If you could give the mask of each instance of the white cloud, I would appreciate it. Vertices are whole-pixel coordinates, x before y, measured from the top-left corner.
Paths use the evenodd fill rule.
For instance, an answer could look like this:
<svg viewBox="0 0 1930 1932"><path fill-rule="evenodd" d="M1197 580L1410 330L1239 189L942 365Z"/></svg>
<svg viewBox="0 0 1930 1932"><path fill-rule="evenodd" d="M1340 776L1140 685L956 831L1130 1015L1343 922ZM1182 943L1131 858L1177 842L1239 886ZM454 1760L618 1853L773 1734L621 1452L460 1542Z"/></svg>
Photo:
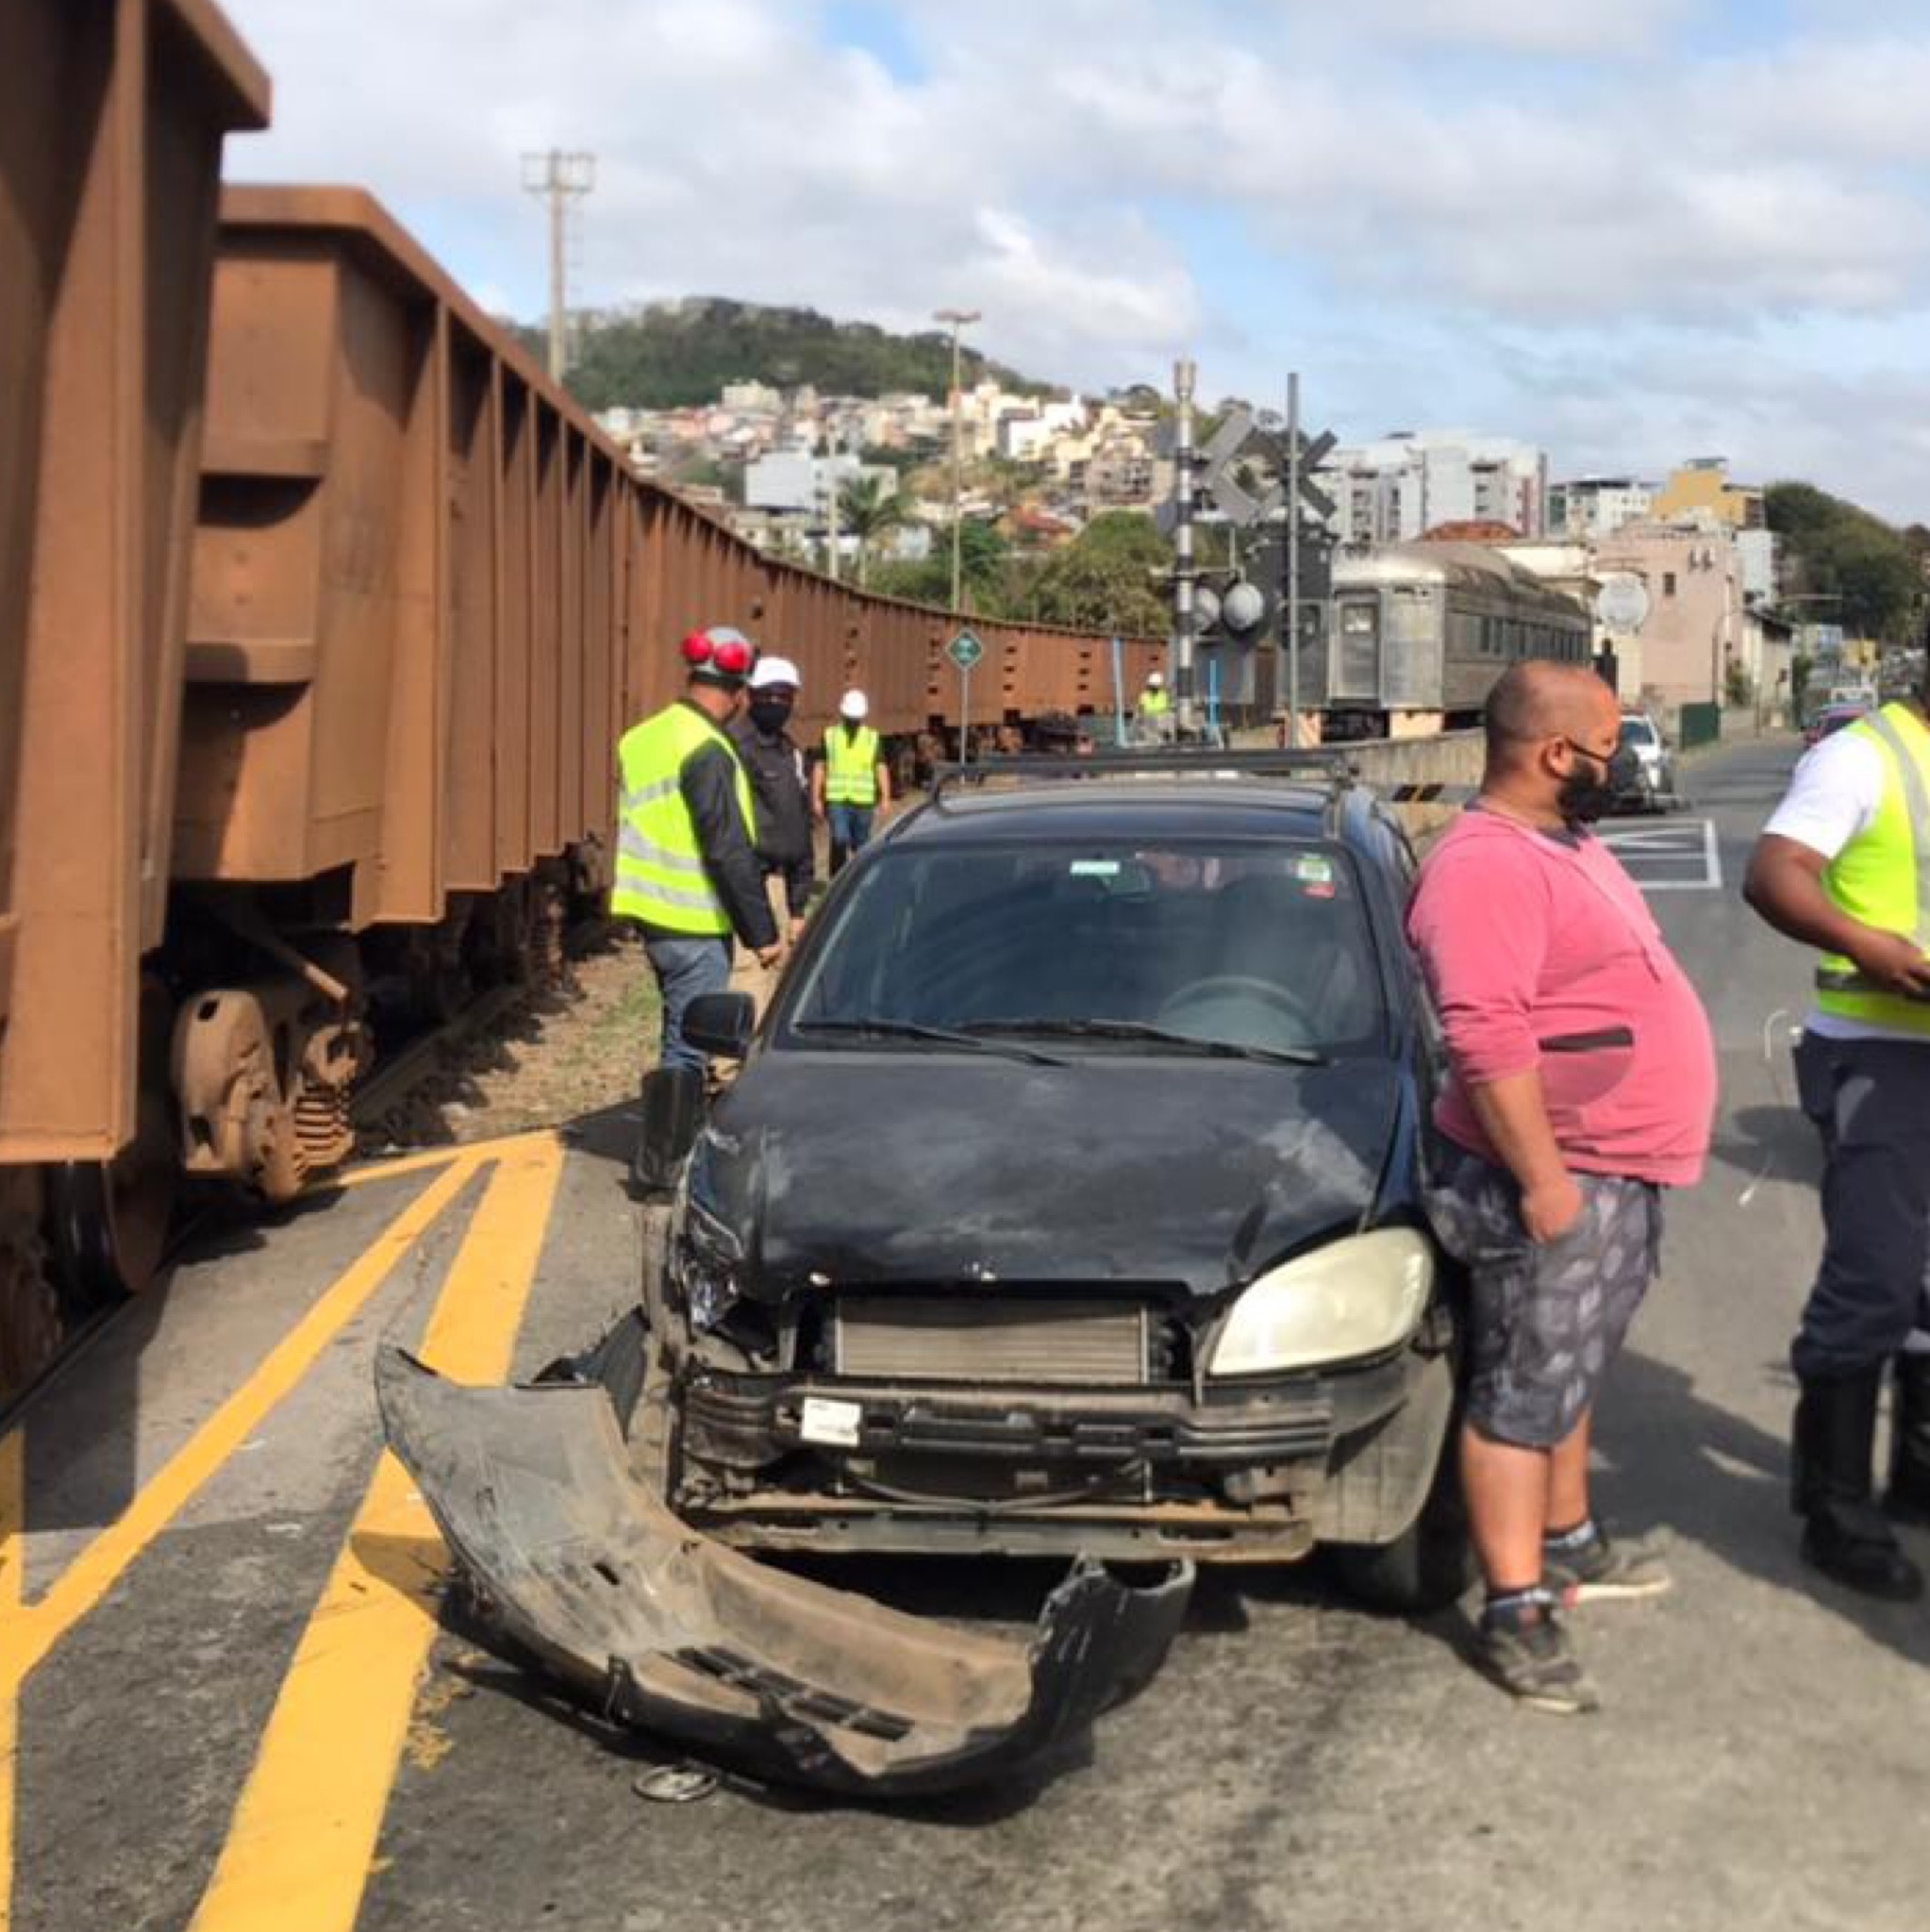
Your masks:
<svg viewBox="0 0 1930 1932"><path fill-rule="evenodd" d="M1423 41L1490 48L1507 52L1538 55L1634 57L1653 50L1664 34L1696 11L1697 0L1613 0L1613 4L1581 4L1526 0L1354 0L1348 11L1354 25L1380 31L1406 32Z"/></svg>
<svg viewBox="0 0 1930 1932"><path fill-rule="evenodd" d="M1795 34L1752 44L1715 0L1623 0L1584 8L1500 0L1199 0L1183 8L1146 0L896 0L922 70L905 81L865 51L825 44L821 8L774 0L228 0L277 84L275 131L230 153L248 175L364 181L451 254L453 271L537 310L543 258L540 212L518 192L519 153L556 144L598 154L599 185L584 210L583 291L591 301L701 291L796 302L906 326L951 302L984 308L986 346L1039 373L1089 381L1157 375L1189 340L1225 358L1229 387L1270 388L1285 357L1323 343L1361 396L1377 390L1354 342L1385 345L1383 392L1419 393L1398 415L1468 414L1458 399L1426 410L1426 383L1488 396L1501 427L1594 435L1585 404L1507 373L1503 344L1522 341L1584 367L1615 362L1631 337L1665 344L1636 414L1661 440L1648 466L1734 421L1843 461L1841 441L1792 424L1772 384L1886 433L1880 387L1833 364L1833 344L1930 307L1930 29L1903 2L1795 0ZM1713 422L1671 371L1724 372ZM1922 452L1896 436L1891 485ZM1215 245L1189 246L1189 227L1210 215Z"/></svg>

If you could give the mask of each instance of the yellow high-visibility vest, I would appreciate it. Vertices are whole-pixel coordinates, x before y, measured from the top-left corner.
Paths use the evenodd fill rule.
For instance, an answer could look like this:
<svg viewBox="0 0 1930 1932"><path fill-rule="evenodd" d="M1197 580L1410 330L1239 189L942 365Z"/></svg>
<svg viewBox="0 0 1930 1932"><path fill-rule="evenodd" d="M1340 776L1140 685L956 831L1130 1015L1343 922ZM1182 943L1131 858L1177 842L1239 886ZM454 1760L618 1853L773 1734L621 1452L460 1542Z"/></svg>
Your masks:
<svg viewBox="0 0 1930 1932"><path fill-rule="evenodd" d="M825 802L869 808L878 801L876 772L880 751L879 733L865 724L852 729L840 723L825 727L824 741L825 760Z"/></svg>
<svg viewBox="0 0 1930 1932"><path fill-rule="evenodd" d="M676 702L633 727L620 741L619 845L610 912L680 934L728 937L733 925L707 869L695 824L681 791L681 771L691 755L707 745L717 744L729 756L735 774L735 791L747 840L754 836L751 785L730 741L718 725L688 703Z"/></svg>
<svg viewBox="0 0 1930 1932"><path fill-rule="evenodd" d="M1171 709L1171 695L1164 688L1147 690L1141 692L1139 705L1140 715L1143 717L1154 717L1165 715Z"/></svg>
<svg viewBox="0 0 1930 1932"><path fill-rule="evenodd" d="M1848 727L1877 746L1885 765L1884 792L1874 823L1843 849L1823 872L1823 883L1832 901L1850 917L1869 926L1911 937L1930 953L1930 730L1908 705L1891 704ZM1872 985L1846 957L1824 954L1815 973L1819 1009L1863 1023L1930 1037L1930 1002L1916 1001Z"/></svg>

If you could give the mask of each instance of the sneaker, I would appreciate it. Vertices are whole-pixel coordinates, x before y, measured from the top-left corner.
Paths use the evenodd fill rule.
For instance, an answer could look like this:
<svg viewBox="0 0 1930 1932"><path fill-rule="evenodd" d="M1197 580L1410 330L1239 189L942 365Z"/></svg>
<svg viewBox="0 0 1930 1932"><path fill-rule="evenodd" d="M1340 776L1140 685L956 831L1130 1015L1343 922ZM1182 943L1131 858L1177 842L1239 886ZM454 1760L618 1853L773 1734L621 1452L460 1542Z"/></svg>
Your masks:
<svg viewBox="0 0 1930 1932"><path fill-rule="evenodd" d="M1621 1544L1600 1533L1578 1548L1544 1552L1543 1584L1556 1594L1565 1608L1591 1602L1640 1599L1659 1595L1672 1588L1672 1576L1658 1556L1639 1542Z"/></svg>
<svg viewBox="0 0 1930 1932"><path fill-rule="evenodd" d="M1482 1617L1474 1657L1480 1669L1503 1689L1532 1708L1560 1714L1583 1714L1599 1709L1599 1695L1577 1657L1565 1627L1552 1609L1544 1607L1526 1614Z"/></svg>

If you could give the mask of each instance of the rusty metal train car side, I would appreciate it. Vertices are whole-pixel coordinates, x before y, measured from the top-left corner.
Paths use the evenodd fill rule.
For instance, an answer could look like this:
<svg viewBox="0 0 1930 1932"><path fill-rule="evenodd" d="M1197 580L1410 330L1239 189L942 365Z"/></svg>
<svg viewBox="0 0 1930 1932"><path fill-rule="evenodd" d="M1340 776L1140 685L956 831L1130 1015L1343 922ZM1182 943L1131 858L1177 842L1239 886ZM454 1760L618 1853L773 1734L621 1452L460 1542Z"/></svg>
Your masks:
<svg viewBox="0 0 1930 1932"><path fill-rule="evenodd" d="M49 1344L54 1314L35 1231L42 1173L52 1174L68 1217L113 1212L105 1164L136 1135L144 1013L140 960L160 939L165 915L176 715L222 142L226 132L265 124L268 79L208 0L10 0L0 11L0 1390L23 1375Z"/></svg>
<svg viewBox="0 0 1930 1932"><path fill-rule="evenodd" d="M970 617L861 592L798 566L773 561L702 511L655 484L637 485L647 570L630 655L633 703L642 707L665 702L675 690L676 664L668 645L690 626L712 622L736 622L762 644L797 661L805 681L798 710L799 727L807 734L832 719L841 690L854 683L868 692L873 723L890 738L931 730L956 733L960 724L958 675L942 650L964 623L986 645L986 658L973 677L970 723L982 726L1036 717L1048 710L1109 714L1115 704L1111 640L1071 630ZM1147 672L1164 662L1162 642L1129 638L1121 650L1123 694L1129 704Z"/></svg>
<svg viewBox="0 0 1930 1932"><path fill-rule="evenodd" d="M959 681L941 651L960 621L772 561L711 518L629 472L620 450L367 194L350 189L230 189L223 200L207 323L161 301L206 290L219 128L258 116L262 84L199 0L120 1L116 28L201 58L198 176L176 156L119 157L120 175L148 184L147 229L110 228L107 253L64 343L53 275L39 364L0 373L52 425L73 424L92 467L25 469L12 443L0 475L0 535L54 576L45 609L8 610L10 664L25 666L27 760L12 826L104 825L98 841L19 843L0 945L58 934L70 949L66 1005L10 1045L0 1126L19 1129L50 1063L83 1065L58 1096L65 1137L14 1142L12 1159L59 1162L63 1272L94 1293L136 1286L152 1271L179 1174L288 1197L351 1150L349 1101L388 1010L446 1014L487 980L541 974L556 960L564 905L603 886L613 833L617 738L677 691L676 639L698 625L730 622L802 664L807 733L857 682L888 738L957 731ZM972 619L988 650L973 683L974 723L1112 706L1112 652L1105 639ZM80 896L88 925L19 890L26 854ZM133 449L126 396L106 375L145 369L149 447ZM141 247L176 246L190 274L137 277ZM87 621L87 646L53 659L34 641ZM10 1218L25 1251L42 1204L27 1189ZM1123 654L1129 691L1159 653L1137 640ZM132 278L120 308L98 306L117 264ZM21 944L15 1016L39 994ZM120 542L111 570L92 567L88 541ZM9 148L7 181L35 177Z"/></svg>

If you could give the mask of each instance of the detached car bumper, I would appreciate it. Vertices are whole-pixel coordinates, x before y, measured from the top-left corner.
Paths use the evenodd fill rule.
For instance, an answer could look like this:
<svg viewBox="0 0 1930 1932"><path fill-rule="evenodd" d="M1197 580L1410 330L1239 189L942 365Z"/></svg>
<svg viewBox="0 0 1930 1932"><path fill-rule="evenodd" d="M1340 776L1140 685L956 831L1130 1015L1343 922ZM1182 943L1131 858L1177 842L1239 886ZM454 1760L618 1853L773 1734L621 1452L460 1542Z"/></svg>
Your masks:
<svg viewBox="0 0 1930 1932"><path fill-rule="evenodd" d="M391 1347L378 1357L375 1381L386 1434L472 1582L485 1621L602 1717L682 1740L727 1764L785 1782L852 1793L929 1793L989 1782L1087 1726L1108 1704L1144 1684L1161 1662L1185 1613L1192 1573L1175 1564L1147 1583L1128 1583L1082 1559L1046 1602L1029 1643L956 1628L761 1565L691 1530L634 1477L611 1395L598 1383L461 1389Z"/></svg>

